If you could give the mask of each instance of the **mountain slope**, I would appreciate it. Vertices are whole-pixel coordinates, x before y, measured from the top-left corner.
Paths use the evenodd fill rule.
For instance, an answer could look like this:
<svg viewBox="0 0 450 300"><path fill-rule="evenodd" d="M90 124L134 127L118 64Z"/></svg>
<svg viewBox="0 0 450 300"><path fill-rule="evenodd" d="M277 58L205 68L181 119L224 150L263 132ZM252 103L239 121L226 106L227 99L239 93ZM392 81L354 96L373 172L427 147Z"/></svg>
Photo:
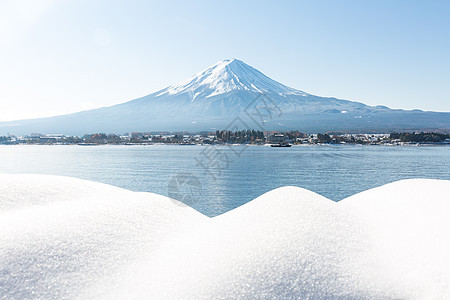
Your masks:
<svg viewBox="0 0 450 300"><path fill-rule="evenodd" d="M0 123L0 134L27 134L33 132L49 133L80 134L98 132L108 132L120 133L134 131L195 131L221 129L236 129L285 130L296 129L308 132L315 132L335 130L358 132L386 132L394 130L419 129L450 129L450 113L396 110L381 106L372 107L358 102L316 96L291 88L271 79L252 67L237 59L231 59L219 62L184 81L147 96L118 105L55 117L7 122Z"/></svg>
<svg viewBox="0 0 450 300"><path fill-rule="evenodd" d="M276 93L280 95L308 95L305 93L285 86L271 79L252 67L237 59L221 61L190 78L180 83L167 88L156 96L166 95L179 95L187 93L194 101L197 96L208 98L216 95L225 94L234 91L248 91L262 93Z"/></svg>

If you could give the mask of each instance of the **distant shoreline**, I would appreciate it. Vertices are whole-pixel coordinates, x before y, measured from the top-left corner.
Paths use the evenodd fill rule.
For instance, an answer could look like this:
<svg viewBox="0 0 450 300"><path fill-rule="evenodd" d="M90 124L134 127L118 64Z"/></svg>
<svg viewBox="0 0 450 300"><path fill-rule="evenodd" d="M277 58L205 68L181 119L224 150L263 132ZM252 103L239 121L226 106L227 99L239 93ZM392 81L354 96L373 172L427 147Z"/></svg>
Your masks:
<svg viewBox="0 0 450 300"><path fill-rule="evenodd" d="M138 144L97 144L93 145L71 144L33 144L20 143L16 144L0 144L0 148L2 146L70 146L93 147L120 146L127 147L142 146L140 147L159 146L174 146L172 147L184 146L182 147L189 146L193 147L196 146L200 146L207 147L205 146L222 147L245 147L249 146L254 147L269 147L273 144L197 144L189 145L169 143ZM342 144L320 143L315 144L292 144L292 147L296 147L323 146L340 146L344 147L351 146L362 146L360 147L369 146L399 147L446 147L450 146L450 143L413 143L391 144L360 144L352 143Z"/></svg>
<svg viewBox="0 0 450 300"><path fill-rule="evenodd" d="M156 134L136 132L122 135L101 133L89 134L82 136L67 136L60 134L32 134L28 136L6 136L0 137L0 145L76 145L83 146L116 145L130 146L135 145L177 145L181 146L198 145L221 145L225 146L236 145L277 145L281 147L289 147L293 145L387 145L398 146L409 145L413 146L434 145L450 145L450 134L431 132L410 133L406 132L395 132L388 134L320 134L306 134L298 131L280 132L268 132L253 130L230 131L225 130L201 134L175 133Z"/></svg>

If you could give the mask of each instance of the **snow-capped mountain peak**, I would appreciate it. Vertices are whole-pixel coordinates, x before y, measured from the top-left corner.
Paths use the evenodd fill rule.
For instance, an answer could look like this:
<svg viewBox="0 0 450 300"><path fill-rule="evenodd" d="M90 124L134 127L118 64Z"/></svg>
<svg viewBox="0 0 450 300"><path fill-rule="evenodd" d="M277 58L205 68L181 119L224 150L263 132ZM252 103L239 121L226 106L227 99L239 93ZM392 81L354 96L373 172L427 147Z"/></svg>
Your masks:
<svg viewBox="0 0 450 300"><path fill-rule="evenodd" d="M450 113L394 110L381 106L372 107L359 102L312 95L286 86L269 78L257 70L236 59L230 59L219 62L195 75L187 80L143 97L112 106L61 116L40 119L0 122L0 135L14 134L25 135L34 132L49 133L57 131L65 134L76 135L99 132L119 133L124 132L173 131L189 131L194 132L226 129L230 130L241 129L276 130L300 130L313 133L331 131L374 133L416 129L449 129Z"/></svg>
<svg viewBox="0 0 450 300"><path fill-rule="evenodd" d="M280 95L307 95L306 93L286 86L276 81L271 79L242 61L233 58L221 61L198 73L188 79L165 89L157 96L166 95L173 95L188 94L193 100L199 96L206 98L235 91L248 91L262 93L274 93Z"/></svg>

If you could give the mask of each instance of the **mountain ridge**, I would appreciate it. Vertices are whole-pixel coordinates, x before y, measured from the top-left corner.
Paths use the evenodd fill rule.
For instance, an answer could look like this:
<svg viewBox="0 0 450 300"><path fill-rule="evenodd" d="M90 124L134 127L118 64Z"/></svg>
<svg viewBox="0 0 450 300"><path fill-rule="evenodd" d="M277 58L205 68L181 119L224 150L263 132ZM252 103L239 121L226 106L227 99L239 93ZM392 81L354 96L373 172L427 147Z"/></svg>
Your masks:
<svg viewBox="0 0 450 300"><path fill-rule="evenodd" d="M336 131L369 133L407 130L450 129L450 113L392 109L385 106L370 106L360 102L339 99L332 97L319 97L279 83L238 59L227 59L219 62L178 83L140 98L112 106L89 110L71 114L45 118L0 122L0 134L28 134L32 132L49 133L59 132L65 134L81 135L86 133L101 132L111 133L163 131L204 131L221 129L299 130L309 133L329 131Z"/></svg>

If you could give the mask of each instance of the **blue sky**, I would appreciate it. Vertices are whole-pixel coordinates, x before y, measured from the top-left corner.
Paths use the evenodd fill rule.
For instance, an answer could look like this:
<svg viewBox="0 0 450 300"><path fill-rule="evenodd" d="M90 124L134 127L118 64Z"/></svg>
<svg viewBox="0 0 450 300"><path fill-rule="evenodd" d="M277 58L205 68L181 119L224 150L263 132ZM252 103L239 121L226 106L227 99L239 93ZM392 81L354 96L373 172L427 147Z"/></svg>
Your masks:
<svg viewBox="0 0 450 300"><path fill-rule="evenodd" d="M359 101L372 105L383 105L396 108L450 111L450 1L215 1L179 1L5 0L0 3L0 120L8 120L55 115L121 103L156 91L184 79L222 59L238 58L284 84L317 95Z"/></svg>

